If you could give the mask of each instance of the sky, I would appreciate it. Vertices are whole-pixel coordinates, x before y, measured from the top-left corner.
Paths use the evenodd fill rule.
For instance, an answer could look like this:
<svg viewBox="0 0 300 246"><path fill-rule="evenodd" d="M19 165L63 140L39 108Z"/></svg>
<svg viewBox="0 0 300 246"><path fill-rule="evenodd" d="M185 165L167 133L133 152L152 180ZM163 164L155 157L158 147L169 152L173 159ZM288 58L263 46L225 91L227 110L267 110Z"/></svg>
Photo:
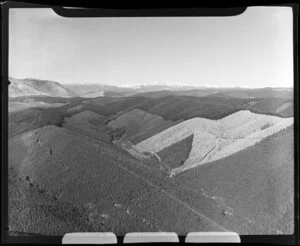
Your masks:
<svg viewBox="0 0 300 246"><path fill-rule="evenodd" d="M98 83L123 86L161 84L174 84L192 86L237 87L259 88L264 87L293 87L293 48L292 9L288 7L250 7L241 15L229 17L165 17L103 18L66 18L59 16L51 9L10 9L9 16L9 76L16 78L32 78L50 80L66 84Z"/></svg>

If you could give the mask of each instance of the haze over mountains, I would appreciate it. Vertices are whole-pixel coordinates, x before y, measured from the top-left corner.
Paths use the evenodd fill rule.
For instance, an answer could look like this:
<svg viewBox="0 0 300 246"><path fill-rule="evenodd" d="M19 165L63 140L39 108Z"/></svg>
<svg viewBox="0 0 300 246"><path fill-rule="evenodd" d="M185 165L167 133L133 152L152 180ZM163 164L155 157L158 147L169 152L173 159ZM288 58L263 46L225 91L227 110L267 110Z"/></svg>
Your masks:
<svg viewBox="0 0 300 246"><path fill-rule="evenodd" d="M27 78L28 79L17 79L9 77L11 84L9 87L9 94L10 98L24 96L28 96L41 95L55 97L85 97L90 98L102 96L131 96L135 95L145 97L153 98L162 97L170 95L194 96L199 97L211 95L239 98L263 98L267 97L286 98L290 98L293 96L293 92L291 88L265 88L257 89L229 88L219 88L204 86L192 86L176 85L160 84L148 85L126 86L117 86L102 84L66 84L64 85L57 82Z"/></svg>
<svg viewBox="0 0 300 246"><path fill-rule="evenodd" d="M192 231L235 231L241 234L287 234L293 232L293 126L294 120L293 91L288 88L268 88L254 89L232 88L201 88L167 87L162 85L132 87L120 87L105 85L62 85L55 82L30 79L20 80L10 79L9 96L9 157L10 231L43 235L58 235L74 231L114 231L118 236L133 231L174 231L182 235Z"/></svg>
<svg viewBox="0 0 300 246"><path fill-rule="evenodd" d="M157 84L153 85L146 85L124 86L117 86L102 84L66 84L64 85L54 81L31 79L32 78L21 79L9 78L11 83L9 92L11 97L17 97L27 95L44 95L56 97L72 97L76 96L87 97L110 96L129 96L134 94L147 92L151 91L168 90L173 90L192 89L196 87L188 86L177 86Z"/></svg>

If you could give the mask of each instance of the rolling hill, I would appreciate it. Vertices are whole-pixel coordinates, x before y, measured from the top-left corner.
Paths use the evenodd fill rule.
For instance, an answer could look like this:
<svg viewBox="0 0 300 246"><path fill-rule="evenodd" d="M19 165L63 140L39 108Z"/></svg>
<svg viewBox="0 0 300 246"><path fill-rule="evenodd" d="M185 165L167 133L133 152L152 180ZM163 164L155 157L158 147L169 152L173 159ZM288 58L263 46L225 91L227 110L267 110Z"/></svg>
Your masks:
<svg viewBox="0 0 300 246"><path fill-rule="evenodd" d="M273 88L267 87L265 88L244 89L242 89L242 88L234 90L230 90L216 94L214 95L219 96L237 98L279 98L292 99L293 97L293 89L291 88Z"/></svg>
<svg viewBox="0 0 300 246"><path fill-rule="evenodd" d="M157 130L165 129L173 125L171 121L166 121L163 117L149 113L143 110L135 109L120 115L113 120L108 123L108 126L114 129L123 128L125 129L125 133L122 137L123 140L129 140L135 142L144 138L143 136L145 135L147 136L149 132L153 132Z"/></svg>
<svg viewBox="0 0 300 246"><path fill-rule="evenodd" d="M118 235L123 235L127 232L136 231L166 231L170 229L184 235L191 230L200 231L225 231L224 227L209 219L208 215L221 216L221 212L211 201L200 195L192 194L174 184L168 179L155 170L145 166L123 150L113 145L80 135L68 129L54 126L46 126L41 128L21 134L10 139L9 143L10 197L10 232L15 231L45 235L61 235L67 232L82 231L112 231ZM21 219L16 221L16 216Z"/></svg>
<svg viewBox="0 0 300 246"><path fill-rule="evenodd" d="M55 97L74 97L78 96L77 94L61 85L61 84L56 82L44 80L31 79L29 78L25 79L21 79L9 78L10 83L9 88L9 96L10 98L28 95L35 95L39 96L41 95Z"/></svg>
<svg viewBox="0 0 300 246"><path fill-rule="evenodd" d="M154 98L158 98L168 96L186 96L201 97L212 96L230 98L251 99L274 98L278 98L293 99L293 92L292 88L260 88L256 89L232 88L211 88L207 87L205 88L200 88L186 89L182 88L181 90L169 90L153 91L141 93L137 93L135 96L141 97Z"/></svg>
<svg viewBox="0 0 300 246"><path fill-rule="evenodd" d="M8 131L9 129L8 134L9 138L23 133L34 129L49 125L61 126L64 120L65 115L64 111L52 108L31 108L9 113Z"/></svg>
<svg viewBox="0 0 300 246"><path fill-rule="evenodd" d="M118 235L134 231L173 231L182 236L191 231L235 231L241 235L266 234L293 234L293 179L294 175L293 130L293 100L290 89L229 89L203 88L199 89L171 88L161 85L128 88L100 85L61 86L56 82L25 79L23 83L16 81L9 92L13 95L24 95L9 98L9 222L10 235L61 235L67 232L84 231L112 231Z"/></svg>
<svg viewBox="0 0 300 246"><path fill-rule="evenodd" d="M264 98L253 102L250 106L245 108L247 108L254 112L268 114L278 115L284 117L289 117L293 116L293 109L294 111L293 105L293 101L292 99L278 98Z"/></svg>
<svg viewBox="0 0 300 246"><path fill-rule="evenodd" d="M62 126L68 129L76 132L85 136L89 136L94 138L100 141L104 141L108 143L115 139L114 138L113 130L106 125L107 121L108 121L107 117L98 114L88 110L86 110L75 114L70 117L65 117Z"/></svg>
<svg viewBox="0 0 300 246"><path fill-rule="evenodd" d="M114 115L122 111L127 112L134 109L140 109L148 112L149 113L162 116L164 119L174 121L181 120L185 120L196 117L201 117L211 119L218 119L242 109L243 105L250 101L250 99L207 97L199 98L201 97L179 96L167 96L160 98L128 97L114 99L100 98L93 99L86 102L87 105L97 105L99 110L103 115L110 116Z"/></svg>
<svg viewBox="0 0 300 246"><path fill-rule="evenodd" d="M46 126L41 128L18 135L9 139L9 173L10 233L23 232L44 235L61 235L67 232L82 231L112 231L119 236L132 231L176 231L180 236L192 231L235 231L241 234L264 234L293 233L293 218L293 135L292 128L280 131L257 144L220 160L205 164L178 174L172 179L165 177L159 170L143 164L118 147L90 137L81 135L68 129L54 126ZM171 146L173 154L175 149L187 153L190 139L186 138L180 144L187 145L185 150L175 145ZM163 161L169 156L166 152Z"/></svg>

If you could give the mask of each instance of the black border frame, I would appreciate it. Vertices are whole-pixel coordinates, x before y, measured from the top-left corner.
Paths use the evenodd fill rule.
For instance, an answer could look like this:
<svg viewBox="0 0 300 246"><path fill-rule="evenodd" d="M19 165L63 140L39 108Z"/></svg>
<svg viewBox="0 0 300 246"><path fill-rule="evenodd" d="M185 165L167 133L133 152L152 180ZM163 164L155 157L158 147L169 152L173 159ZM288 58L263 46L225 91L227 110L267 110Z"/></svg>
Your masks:
<svg viewBox="0 0 300 246"><path fill-rule="evenodd" d="M289 1L289 3L275 2L271 3L249 4L220 4L216 6L212 3L201 4L201 9L199 5L195 8L181 8L183 7L169 8L156 7L148 5L145 9L139 6L124 6L116 8L112 5L108 5L97 9L95 4L84 2L73 4L66 3L53 4L48 1L47 5L37 4L38 0L34 0L29 3L8 1L1 4L1 12L2 26L1 39L2 43L1 50L2 67L1 90L1 112L2 119L1 130L2 173L2 187L1 191L2 195L1 210L2 214L1 225L1 238L2 243L48 243L50 244L62 242L62 236L8 236L6 232L8 228L8 207L7 203L8 199L8 164L8 87L9 83L8 78L8 38L9 8L52 8L55 13L66 18L71 17L155 17L163 16L167 17L176 16L232 16L242 14L249 6L280 6L291 7L293 11L293 17L294 75L294 117L295 121L294 128L294 147L295 165L294 180L295 184L294 217L295 221L294 228L294 234L290 235L241 235L241 243L248 243L281 244L294 245L299 244L299 155L299 127L298 123L299 111L299 87L298 83L299 79L299 53L298 38L299 32L298 28L299 16L299 3L296 1ZM124 236L117 236L118 243L122 243ZM183 243L186 236L179 236L179 242ZM70 6L88 9L66 8L62 6Z"/></svg>

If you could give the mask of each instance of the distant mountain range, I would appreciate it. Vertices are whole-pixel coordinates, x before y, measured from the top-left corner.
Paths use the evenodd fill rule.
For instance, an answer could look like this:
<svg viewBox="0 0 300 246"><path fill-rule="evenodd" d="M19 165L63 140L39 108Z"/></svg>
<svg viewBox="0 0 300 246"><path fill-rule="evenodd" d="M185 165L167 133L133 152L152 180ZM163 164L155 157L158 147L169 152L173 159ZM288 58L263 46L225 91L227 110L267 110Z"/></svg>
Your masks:
<svg viewBox="0 0 300 246"><path fill-rule="evenodd" d="M92 98L105 96L110 97L138 96L150 98L158 98L171 95L200 97L214 95L220 97L243 98L264 98L268 97L285 98L293 98L293 88L262 88L256 89L240 88L236 87L232 88L221 88L202 86L197 87L193 86L160 84L148 85L122 86L117 86L101 84L73 84L63 85L57 82L45 80L41 80L29 78L23 79L17 79L10 77L9 80L11 83L9 87L9 97L11 98L23 96L38 96L63 97L67 98L74 97L83 97Z"/></svg>

